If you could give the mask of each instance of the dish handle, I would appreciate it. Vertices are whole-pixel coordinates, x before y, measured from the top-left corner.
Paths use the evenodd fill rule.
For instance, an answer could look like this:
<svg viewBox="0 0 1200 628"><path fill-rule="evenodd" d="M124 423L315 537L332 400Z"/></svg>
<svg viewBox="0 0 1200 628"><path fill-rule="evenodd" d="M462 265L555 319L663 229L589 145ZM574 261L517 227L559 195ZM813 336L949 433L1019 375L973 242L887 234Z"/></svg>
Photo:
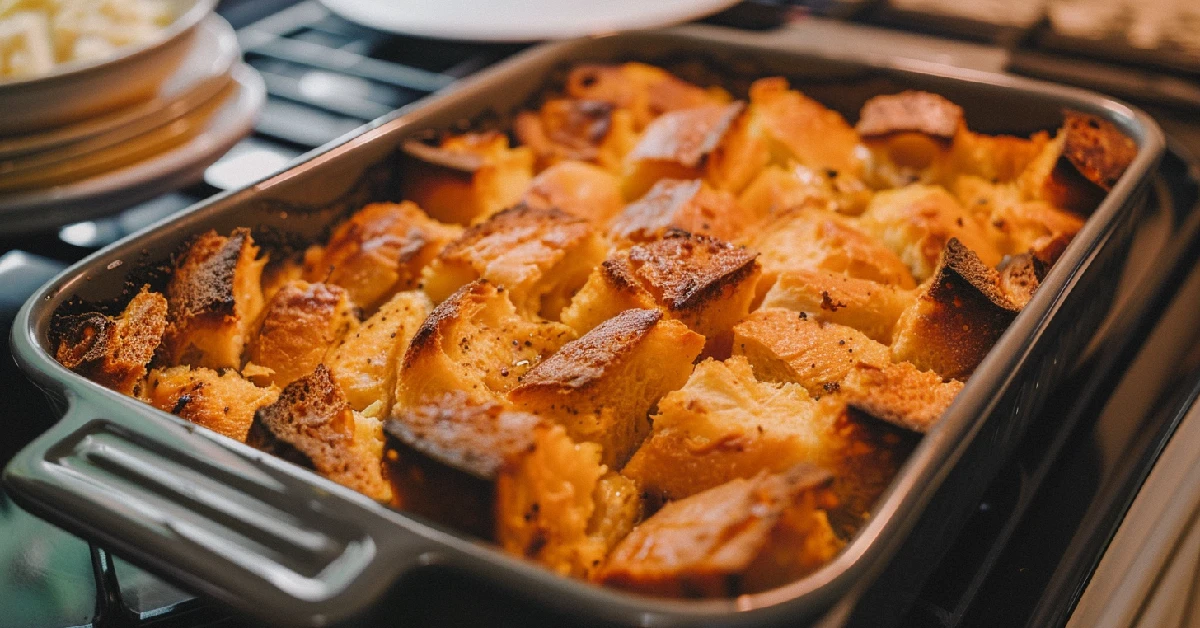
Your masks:
<svg viewBox="0 0 1200 628"><path fill-rule="evenodd" d="M125 399L86 399L69 394L66 416L22 451L4 469L3 480L11 496L32 512L83 536L192 590L275 624L320 626L363 618L404 572L435 558L437 531L405 517L380 517L381 508L367 498L314 479L310 472Z"/></svg>

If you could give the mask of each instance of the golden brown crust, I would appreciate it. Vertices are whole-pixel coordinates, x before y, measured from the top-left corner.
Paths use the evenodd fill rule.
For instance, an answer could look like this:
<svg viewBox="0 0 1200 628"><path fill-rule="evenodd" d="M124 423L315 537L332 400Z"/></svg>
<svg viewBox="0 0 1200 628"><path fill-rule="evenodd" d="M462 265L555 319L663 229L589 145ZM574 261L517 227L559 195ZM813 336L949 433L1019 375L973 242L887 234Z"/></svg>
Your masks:
<svg viewBox="0 0 1200 628"><path fill-rule="evenodd" d="M437 221L467 225L516 204L533 177L534 155L529 147L509 147L507 136L497 133L479 133L447 137L438 147L411 144L406 147L407 158L402 166L406 175L401 178L401 197L414 202Z"/></svg>
<svg viewBox="0 0 1200 628"><path fill-rule="evenodd" d="M211 369L176 366L151 370L138 396L155 407L239 441L244 441L256 410L275 401L280 389L273 387L259 387L230 370L219 373Z"/></svg>
<svg viewBox="0 0 1200 628"><path fill-rule="evenodd" d="M411 339L434 306L423 292L413 290L399 293L382 305L376 313L353 332L346 335L328 354L324 362L343 391L351 408L361 412L378 403L377 416L386 416L390 413L396 382L397 363L406 350Z"/></svg>
<svg viewBox="0 0 1200 628"><path fill-rule="evenodd" d="M665 179L659 181L642 197L627 206L613 221L609 229L609 236L619 244L653 241L672 229L707 235L729 241L736 240L741 233L756 222L756 217L747 215L738 205L736 199L726 192L714 190L699 180L685 180Z"/></svg>
<svg viewBox="0 0 1200 628"><path fill-rule="evenodd" d="M600 156L600 146L611 131L615 106L608 102L592 100L553 99L544 103L538 112L520 112L514 122L514 133L521 144L532 147L542 168L564 160L596 162Z"/></svg>
<svg viewBox="0 0 1200 628"><path fill-rule="evenodd" d="M896 322L915 297L915 291L903 289L896 286L825 271L799 268L782 271L762 300L761 309L781 308L804 313L814 320L825 321L857 329L873 340L890 344Z"/></svg>
<svg viewBox="0 0 1200 628"><path fill-rule="evenodd" d="M689 168L698 168L705 157L717 148L734 121L746 105L739 101L723 105L713 104L670 112L658 117L647 127L641 139L626 159L632 162L650 160L674 162Z"/></svg>
<svg viewBox="0 0 1200 628"><path fill-rule="evenodd" d="M623 312L593 329L577 340L568 343L521 378L521 384L509 392L509 399L520 408L550 418L563 425L574 440L599 443L603 448L604 462L613 468L620 468L649 431L648 412L663 394L683 385L691 371L693 361L703 348L704 338L677 321L664 319L661 311L636 309Z"/></svg>
<svg viewBox="0 0 1200 628"><path fill-rule="evenodd" d="M136 385L145 375L148 366L160 344L167 324L167 301L161 294L150 292L148 286L143 286L140 292L129 301L121 315L114 319L97 312L86 313L64 318L57 323L57 336L56 359L65 366L104 386L127 395L133 394Z"/></svg>
<svg viewBox="0 0 1200 628"><path fill-rule="evenodd" d="M332 284L310 283L301 280L287 283L277 291L265 308L258 334L247 347L247 361L274 372L265 378L275 385L281 387L312 372L339 340L358 326L359 311L343 288Z"/></svg>
<svg viewBox="0 0 1200 628"><path fill-rule="evenodd" d="M788 582L831 559L842 544L835 538L822 509L833 503L829 490L832 478L825 472L803 464L779 475L760 474L750 479L739 479L668 505L636 528L615 548L597 578L605 584L649 594L678 597L731 596L763 590Z"/></svg>
<svg viewBox="0 0 1200 628"><path fill-rule="evenodd" d="M786 161L785 156L805 166L820 170L830 169L846 174L857 174L862 166L854 151L859 141L858 135L840 115L795 90L789 90L786 79L775 77L756 80L750 88L751 111L764 133L773 143L774 161L783 165Z"/></svg>
<svg viewBox="0 0 1200 628"><path fill-rule="evenodd" d="M419 282L421 269L428 264L443 246L458 235L459 229L433 221L413 202L369 204L336 228L325 246L311 249L305 260L304 278L308 281L329 283L345 288L354 302L369 312L396 292L413 289Z"/></svg>
<svg viewBox="0 0 1200 628"><path fill-rule="evenodd" d="M636 125L640 129L656 117L666 112L695 107L714 102L721 102L726 98L683 81L659 68L639 63L628 63L619 65L585 64L574 67L567 77L565 89L568 96L575 99L602 101L633 112Z"/></svg>
<svg viewBox="0 0 1200 628"><path fill-rule="evenodd" d="M529 320L519 315L502 288L482 279L467 285L437 306L417 330L402 358L397 376L396 403L403 407L421 405L452 391L462 391L478 402L494 400L514 386L527 371L575 336L571 329L558 323Z"/></svg>
<svg viewBox="0 0 1200 628"><path fill-rule="evenodd" d="M240 368L244 344L249 341L252 327L263 307L260 280L265 260L256 260L258 249L254 244L249 229L238 228L227 238L211 230L195 240L177 263L166 292L169 322L163 339L164 359L171 364L187 364L217 368Z"/></svg>
<svg viewBox="0 0 1200 628"><path fill-rule="evenodd" d="M534 178L521 200L525 206L540 210L557 209L572 215L589 220L598 227L604 227L624 206L618 180L614 175L596 166L576 161L561 161L543 171Z"/></svg>
<svg viewBox="0 0 1200 628"><path fill-rule="evenodd" d="M964 125L963 109L942 96L927 92L910 90L894 94L877 96L867 101L863 106L855 129L862 138L875 138L905 132L915 132L946 140L953 139L960 127Z"/></svg>
<svg viewBox="0 0 1200 628"><path fill-rule="evenodd" d="M939 374L929 371L922 371L906 361L887 365L881 368L863 363L848 373L838 386L839 396L848 404L870 415L915 432L925 433L938 421L963 387L963 383L957 380L945 381Z"/></svg>
<svg viewBox="0 0 1200 628"><path fill-rule="evenodd" d="M917 368L932 370L947 378L966 380L1020 310L1001 289L997 272L982 263L974 253L955 239L951 239L933 277L923 287L916 300L898 322L891 353L896 359L912 362Z"/></svg>
<svg viewBox="0 0 1200 628"><path fill-rule="evenodd" d="M591 268L602 260L605 253L604 243L588 220L553 209L534 209L524 205L498 212L485 221L469 228L457 239L447 244L423 273L425 291L436 302L440 302L467 283L481 278L505 288L514 304L523 313L557 319L559 312L586 280Z"/></svg>
<svg viewBox="0 0 1200 628"><path fill-rule="evenodd" d="M294 381L284 388L275 402L256 411L245 440L247 444L314 471L338 483L378 500L390 501L391 489L382 477L381 458L370 442L363 442L358 421L329 372L323 365L318 365L311 374Z"/></svg>
<svg viewBox="0 0 1200 628"><path fill-rule="evenodd" d="M1007 257L999 268L999 287L1013 305L1019 308L1024 308L1044 279L1048 270L1048 264L1031 253Z"/></svg>
<svg viewBox="0 0 1200 628"><path fill-rule="evenodd" d="M1062 152L1063 156L1083 176L1106 192L1110 191L1137 155L1137 145L1112 123L1096 116L1067 110L1063 130L1066 136Z"/></svg>

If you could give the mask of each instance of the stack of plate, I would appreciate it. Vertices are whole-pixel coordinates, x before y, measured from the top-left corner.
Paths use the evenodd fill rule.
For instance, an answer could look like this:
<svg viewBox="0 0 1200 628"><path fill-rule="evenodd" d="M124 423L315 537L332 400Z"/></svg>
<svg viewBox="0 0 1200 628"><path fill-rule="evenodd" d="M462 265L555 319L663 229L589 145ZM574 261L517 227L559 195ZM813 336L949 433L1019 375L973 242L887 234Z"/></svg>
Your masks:
<svg viewBox="0 0 1200 628"><path fill-rule="evenodd" d="M250 131L266 96L262 79L242 62L237 37L229 24L212 12L214 0L185 2L179 16L157 41L106 61L73 67L69 63L47 76L0 83L0 223L0 234L8 235L49 228L110 213L198 181L204 170Z"/></svg>

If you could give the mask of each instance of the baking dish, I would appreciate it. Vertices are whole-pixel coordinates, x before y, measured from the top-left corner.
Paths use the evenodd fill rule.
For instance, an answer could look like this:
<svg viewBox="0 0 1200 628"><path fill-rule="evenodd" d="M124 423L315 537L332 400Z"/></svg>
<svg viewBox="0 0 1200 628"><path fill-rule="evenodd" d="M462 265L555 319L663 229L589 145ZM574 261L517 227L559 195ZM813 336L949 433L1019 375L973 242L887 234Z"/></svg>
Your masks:
<svg viewBox="0 0 1200 628"><path fill-rule="evenodd" d="M685 29L658 33L632 33L546 45L524 53L413 109L405 110L253 187L215 198L105 249L67 270L30 299L13 325L14 353L21 364L65 409L64 419L15 458L3 476L13 495L26 507L192 589L276 624L314 625L352 621L380 608L376 603L402 577L434 564L464 571L549 605L602 621L639 625L794 623L819 613L883 572L917 573L937 552L1036 414L1068 361L1084 348L1107 311L1153 166L1164 149L1163 137L1149 117L1122 104L1086 92L1008 77L936 67L855 61L767 47L754 35L710 29ZM728 77L731 89L759 76L783 75L808 94L849 116L869 97L912 87L937 92L962 105L973 130L1024 134L1058 126L1065 107L1105 117L1134 139L1140 148L1136 159L1057 263L1037 294L993 349L936 428L925 437L876 508L875 514L840 556L810 576L778 589L733 600L677 601L639 597L568 580L487 546L387 508L304 470L100 387L60 366L46 349L53 312L74 301L107 302L158 273L157 267L189 238L211 228L223 233L242 225L256 225L256 240L269 246L297 247L319 236L335 219L372 200L395 200L397 150L404 141L427 131L500 121L545 89L549 78L575 62L636 59L685 73L699 68Z"/></svg>

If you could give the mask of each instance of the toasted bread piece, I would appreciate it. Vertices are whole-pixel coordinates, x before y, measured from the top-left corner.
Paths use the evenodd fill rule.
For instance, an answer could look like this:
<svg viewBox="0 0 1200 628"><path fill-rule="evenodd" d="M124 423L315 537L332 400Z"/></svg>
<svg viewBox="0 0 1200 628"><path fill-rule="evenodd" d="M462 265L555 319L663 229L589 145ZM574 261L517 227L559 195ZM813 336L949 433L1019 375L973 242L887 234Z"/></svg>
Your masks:
<svg viewBox="0 0 1200 628"><path fill-rule="evenodd" d="M465 286L436 307L418 329L403 356L397 375L396 403L403 409L434 402L448 392L462 391L477 402L495 401L516 384L526 372L575 336L570 328L559 323L531 320L519 315L502 288L484 280L477 280Z"/></svg>
<svg viewBox="0 0 1200 628"><path fill-rule="evenodd" d="M859 223L864 230L880 240L903 260L918 281L923 281L933 275L942 251L950 239L955 238L973 251L987 266L995 266L1002 258L1002 254L988 237L986 232L960 204L944 188L937 186L913 185L902 189L881 191L875 195Z"/></svg>
<svg viewBox="0 0 1200 628"><path fill-rule="evenodd" d="M759 293L764 295L780 274L795 270L821 270L907 289L915 287L915 283L908 267L900 257L862 229L854 219L828 211L806 206L801 206L788 210L764 224L750 244L751 248L760 252L759 259L763 266L763 279L759 285Z"/></svg>
<svg viewBox="0 0 1200 628"><path fill-rule="evenodd" d="M907 429L923 432L942 415L962 387L959 381L944 381L940 373L923 371L912 364L892 362L889 348L848 327L813 320L805 315L778 309L761 309L734 328L734 352L747 357L757 375L769 381L797 382L815 396L834 395L870 415Z"/></svg>
<svg viewBox="0 0 1200 628"><path fill-rule="evenodd" d="M810 572L831 559L843 545L834 535L824 510L833 504L830 474L809 465L801 465L780 474L760 474L748 479L738 479L670 504L634 529L615 549L596 578L605 584L652 595L679 597L734 596L774 588Z"/></svg>
<svg viewBox="0 0 1200 628"><path fill-rule="evenodd" d="M66 367L106 387L126 395L133 394L135 386L146 374L146 369L160 344L167 324L167 301L161 294L149 291L149 286L143 286L140 292L133 297L119 316L112 318L96 311L67 317L57 322L56 359Z"/></svg>
<svg viewBox="0 0 1200 628"><path fill-rule="evenodd" d="M738 197L738 204L753 215L770 217L780 215L791 209L802 207L813 207L856 217L864 211L873 193L861 180L848 173L840 173L833 170L819 171L800 165L792 164L787 167L772 165L757 171L756 175Z"/></svg>
<svg viewBox="0 0 1200 628"><path fill-rule="evenodd" d="M622 466L649 431L648 413L662 395L683 385L691 371L693 361L703 349L704 338L677 321L665 319L659 310L636 309L626 311L596 327L577 340L570 342L524 375L520 385L510 391L509 398L518 408L549 418L565 426L569 435L577 442L592 442L602 445L604 463L615 470Z"/></svg>
<svg viewBox="0 0 1200 628"><path fill-rule="evenodd" d="M659 308L669 317L680 320L711 343L723 338L727 347L731 326L748 314L760 270L752 252L716 239L672 230L662 240L636 246L611 258L596 268L563 316L563 321L582 334L629 308Z"/></svg>
<svg viewBox="0 0 1200 628"><path fill-rule="evenodd" d="M1112 123L1096 116L1067 110L1063 127L1022 173L1018 182L1027 199L1048 201L1052 206L1088 216L1112 188L1137 155L1137 145Z"/></svg>
<svg viewBox="0 0 1200 628"><path fill-rule="evenodd" d="M539 425L533 432L533 446L520 454L508 458L496 482L497 541L507 552L534 560L561 574L587 578L599 567L610 549L628 533L642 516L642 501L635 485L625 477L607 470L600 462L600 450L595 443L574 443L561 425Z"/></svg>
<svg viewBox="0 0 1200 628"><path fill-rule="evenodd" d="M670 230L675 229L712 236L724 240L733 241L761 218L743 210L731 194L713 189L701 180L684 180L664 179L655 184L643 197L628 205L612 222L609 229L610 238L619 246L656 240Z"/></svg>
<svg viewBox="0 0 1200 628"><path fill-rule="evenodd" d="M246 348L247 361L273 371L265 377L270 383L282 388L291 382L312 372L323 360L330 349L347 334L353 332L359 325L358 310L345 289L331 284L313 283L297 280L281 287L266 306L258 333Z"/></svg>
<svg viewBox="0 0 1200 628"><path fill-rule="evenodd" d="M381 306L377 312L351 333L346 334L328 354L324 362L339 385L352 409L361 412L379 402L378 413L382 417L390 414L396 383L396 374L400 357L404 355L410 341L434 306L422 291L412 290L398 293Z"/></svg>
<svg viewBox="0 0 1200 628"><path fill-rule="evenodd" d="M568 75L565 87L566 94L572 98L606 102L632 113L635 127L639 130L664 113L715 103L722 104L730 100L729 94L719 89L704 89L684 81L660 68L640 63L626 63L618 65L587 64L576 66Z"/></svg>
<svg viewBox="0 0 1200 628"><path fill-rule="evenodd" d="M169 322L163 338L163 360L169 364L183 364L213 368L240 368L243 349L252 336L257 319L264 306L260 280L266 259L257 259L258 247L254 245L249 229L238 228L227 238L211 230L197 238L177 261L166 291Z"/></svg>
<svg viewBox="0 0 1200 628"><path fill-rule="evenodd" d="M642 197L657 181L664 179L691 179L700 177L704 161L719 145L745 106L741 101L727 104L710 104L665 113L651 122L637 144L627 156L625 173L621 184L624 197L631 200Z"/></svg>
<svg viewBox="0 0 1200 628"><path fill-rule="evenodd" d="M954 139L952 161L949 171L955 175L977 176L987 181L1002 184L1014 183L1051 140L1049 134L1043 131L1034 134L1027 138L1002 135L990 135L973 133L962 126Z"/></svg>
<svg viewBox="0 0 1200 628"><path fill-rule="evenodd" d="M256 410L274 402L279 394L279 389L273 386L259 387L229 369L219 373L211 369L175 366L167 368L150 370L139 396L150 405L239 441L245 441Z"/></svg>
<svg viewBox="0 0 1200 628"><path fill-rule="evenodd" d="M528 207L539 210L557 209L572 215L589 220L599 227L603 227L624 208L624 202L620 194L619 181L616 176L594 165L577 161L560 161L536 176L520 201Z"/></svg>
<svg viewBox="0 0 1200 628"><path fill-rule="evenodd" d="M703 166L704 177L713 187L738 195L766 168L770 165L772 158L770 141L748 108L743 107L742 111L733 122L715 148L707 157Z"/></svg>
<svg viewBox="0 0 1200 628"><path fill-rule="evenodd" d="M986 226L989 238L1004 255L1017 255L1032 251L1047 253L1046 258L1052 261L1058 257L1053 251L1071 240L1082 227L1083 218L1071 212L1055 208L1046 201L1024 199L1018 185L1011 183L994 184L976 176L960 176L953 182L952 191L979 223Z"/></svg>
<svg viewBox="0 0 1200 628"><path fill-rule="evenodd" d="M442 224L429 218L416 204L407 201L400 203L378 203L367 205L337 227L324 247L313 247L306 253L304 276L307 281L329 283L345 288L353 301L366 311L371 312L394 293L415 288L419 282L421 269L432 260L445 244L458 236L461 230L454 226Z"/></svg>
<svg viewBox="0 0 1200 628"><path fill-rule="evenodd" d="M798 91L789 89L787 81L782 78L774 77L757 80L750 87L750 110L756 124L760 126L769 143L774 163L785 165L792 161L820 171L833 170L843 174L858 175L862 169L862 163L855 153L860 139L851 126L836 112L807 97Z"/></svg>
<svg viewBox="0 0 1200 628"><path fill-rule="evenodd" d="M970 250L953 238L948 243L931 280L923 285L916 299L898 321L891 349L895 359L911 362L920 369L932 370L947 378L967 379L1020 310L1001 289L998 273L985 264Z"/></svg>
<svg viewBox="0 0 1200 628"><path fill-rule="evenodd" d="M1023 309L1030 300L1044 279L1049 269L1048 264L1031 252L1019 255L1006 257L999 268L999 287L1013 305Z"/></svg>
<svg viewBox="0 0 1200 628"><path fill-rule="evenodd" d="M515 204L529 185L533 175L534 155L529 147L509 147L507 136L499 133L482 133L447 137L438 148L411 141L404 147L410 157L404 165L405 176L401 179L401 196L418 204L434 219L444 222L468 225Z"/></svg>
<svg viewBox="0 0 1200 628"><path fill-rule="evenodd" d="M810 270L801 268L786 270L779 273L774 283L763 299L760 307L764 309L781 308L804 313L813 320L835 323L857 329L873 340L886 344L891 342L895 325L899 318L915 298L915 291L891 285L822 270Z"/></svg>
<svg viewBox="0 0 1200 628"><path fill-rule="evenodd" d="M272 258L264 268L261 280L261 286L264 302L269 302L277 291L290 282L303 279L305 271L303 259L297 259L301 256L294 256L278 259ZM312 250L319 250L318 246Z"/></svg>
<svg viewBox="0 0 1200 628"><path fill-rule="evenodd" d="M815 402L803 387L793 383L765 383L757 381L745 356L735 356L723 362L708 359L698 364L684 387L664 396L653 419L653 434L636 452L622 473L635 481L650 498L665 501L681 499L737 478L750 478L762 471L779 472L805 461L832 469L839 468L844 441L837 428L845 411L844 405L832 400Z"/></svg>
<svg viewBox="0 0 1200 628"><path fill-rule="evenodd" d="M471 281L482 278L505 288L509 297L521 313L555 319L577 290L583 286L592 268L604 258L606 250L604 240L587 220L553 209L537 209L519 206L498 213L465 231L461 237L447 245L423 272L424 289L434 302L440 302Z"/></svg>
<svg viewBox="0 0 1200 628"><path fill-rule="evenodd" d="M599 463L599 448L593 444L576 445L567 436L563 428L531 414L510 410L497 403L475 404L463 394L450 393L434 404L403 411L386 423L385 467L393 487L393 505L485 538L497 540L509 552L536 560L559 573L586 576L641 516L641 497L630 480L609 471Z"/></svg>
<svg viewBox="0 0 1200 628"><path fill-rule="evenodd" d="M960 129L965 129L962 108L941 96L923 91L906 91L900 93L874 97L864 104L856 128L871 156L868 165L868 179L880 187L900 187L914 182L937 183L944 180L953 164L952 143Z"/></svg>
<svg viewBox="0 0 1200 628"><path fill-rule="evenodd" d="M541 171L564 161L589 162L609 172L619 173L623 167L624 158L637 142L633 115L629 110L619 109L611 102L581 99L552 99L545 102L537 112L521 111L514 121L514 133L521 144L533 150L536 158L536 170Z"/></svg>
<svg viewBox="0 0 1200 628"><path fill-rule="evenodd" d="M399 411L384 423L385 435L384 466L393 490L392 506L456 528L485 539L496 539L495 482L508 459L517 459L538 446L538 427L549 427L545 420L530 414L513 411L496 402L475 403L462 393L449 393L436 402Z"/></svg>
<svg viewBox="0 0 1200 628"><path fill-rule="evenodd" d="M246 438L247 444L293 463L315 471L327 478L379 501L390 501L392 491L382 472L382 427L380 421L356 415L347 403L338 386L324 365L318 365L312 373L294 381L282 390L275 402L258 410L255 414Z"/></svg>

